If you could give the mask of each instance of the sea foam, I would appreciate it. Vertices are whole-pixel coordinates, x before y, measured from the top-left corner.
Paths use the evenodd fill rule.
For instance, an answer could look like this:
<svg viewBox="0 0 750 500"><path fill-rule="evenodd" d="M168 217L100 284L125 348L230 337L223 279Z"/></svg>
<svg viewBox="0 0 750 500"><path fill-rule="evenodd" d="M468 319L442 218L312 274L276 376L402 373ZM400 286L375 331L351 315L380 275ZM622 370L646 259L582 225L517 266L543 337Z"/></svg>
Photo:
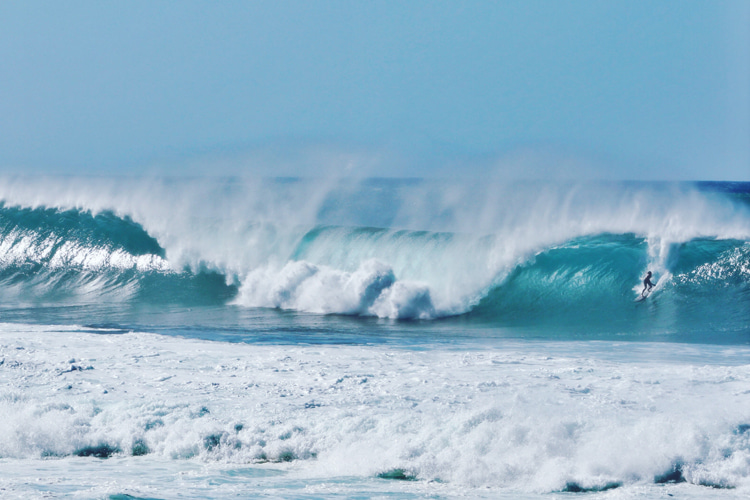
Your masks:
<svg viewBox="0 0 750 500"><path fill-rule="evenodd" d="M0 372L6 383L0 393L0 459L24 460L33 467L42 467L44 459L69 460L85 456L131 461L136 467L141 456L178 464L182 461L277 468L302 481L325 477L398 477L449 485L466 494L487 489L522 494L655 487L668 482L746 491L750 486L750 404L745 392L750 376L748 365L726 364L730 358L747 359L746 349L702 348L700 365L690 362L691 346L670 345L671 361L664 362L662 345L602 343L594 345L541 343L518 352L512 344L504 348L411 350L376 347L274 346L217 343L156 336L144 333L110 334L78 328L2 325L0 340Z"/></svg>

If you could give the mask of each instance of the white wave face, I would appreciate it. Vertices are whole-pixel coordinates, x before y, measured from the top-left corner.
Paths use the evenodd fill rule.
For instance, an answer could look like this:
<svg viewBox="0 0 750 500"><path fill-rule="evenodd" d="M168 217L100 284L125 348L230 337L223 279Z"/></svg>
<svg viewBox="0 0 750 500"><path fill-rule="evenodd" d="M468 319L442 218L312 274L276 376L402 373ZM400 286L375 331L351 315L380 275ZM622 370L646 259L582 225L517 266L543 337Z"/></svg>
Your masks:
<svg viewBox="0 0 750 500"><path fill-rule="evenodd" d="M23 231L15 230L0 238L0 268L12 266L18 266L29 263L38 264L44 262L48 268L54 270L72 268L83 271L99 271L105 269L115 269L120 270L135 269L142 272L151 271L169 272L170 268L167 262L157 255L150 254L142 255L133 255L121 249L114 249L104 246L92 246L73 241L65 241L62 237L54 235L48 236L43 236L31 231Z"/></svg>
<svg viewBox="0 0 750 500"><path fill-rule="evenodd" d="M7 302L16 302L29 297L28 285L33 285L33 294L39 298L51 293L57 296L57 300L76 301L125 301L136 293L137 285L134 281L114 284L105 271L127 271L173 273L168 261L155 254L134 255L124 250L105 245L91 245L76 241L66 241L63 236L54 234L42 235L34 231L13 230L0 237L0 272L13 267L21 270L30 266L43 266L44 270L27 282L5 283L0 292L0 297ZM54 275L54 271L68 271L67 276Z"/></svg>
<svg viewBox="0 0 750 500"><path fill-rule="evenodd" d="M748 358L747 348L695 348L678 344L550 343L499 348L406 350L383 347L267 346L196 341L138 333L102 335L84 329L1 325L0 334L0 462L3 466L0 487L5 494L18 497L47 490L69 495L124 494L173 498L179 493L191 497L269 494L286 497L292 485L317 485L320 496L348 490L346 485L368 481L380 488L405 494L541 498L567 489L598 490L617 487L618 498L653 497L675 492L684 498L741 498L750 493L750 366L736 363ZM97 481L98 475L103 467L110 471L107 481ZM378 477L415 479L411 482L385 481ZM90 457L111 456L104 463Z"/></svg>

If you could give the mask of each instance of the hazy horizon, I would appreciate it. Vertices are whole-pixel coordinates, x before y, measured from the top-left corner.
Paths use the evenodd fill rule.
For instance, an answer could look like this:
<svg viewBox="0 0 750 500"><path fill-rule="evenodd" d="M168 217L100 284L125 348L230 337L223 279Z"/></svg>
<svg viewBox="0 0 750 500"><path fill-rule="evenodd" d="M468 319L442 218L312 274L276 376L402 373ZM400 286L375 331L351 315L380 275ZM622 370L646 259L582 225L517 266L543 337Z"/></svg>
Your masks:
<svg viewBox="0 0 750 500"><path fill-rule="evenodd" d="M648 180L671 181L750 181L750 4L741 0L637 2L391 2L212 2L191 0L186 2L135 2L121 3L32 1L0 4L0 174L225 176L321 176Z"/></svg>

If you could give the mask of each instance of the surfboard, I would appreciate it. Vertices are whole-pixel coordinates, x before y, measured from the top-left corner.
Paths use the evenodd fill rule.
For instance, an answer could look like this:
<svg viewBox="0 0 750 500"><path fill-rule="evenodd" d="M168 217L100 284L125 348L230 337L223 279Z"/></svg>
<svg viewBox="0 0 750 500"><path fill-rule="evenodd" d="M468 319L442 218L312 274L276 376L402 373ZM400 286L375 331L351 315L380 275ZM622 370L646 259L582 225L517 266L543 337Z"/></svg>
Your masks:
<svg viewBox="0 0 750 500"><path fill-rule="evenodd" d="M652 292L654 288L651 288L646 290L637 297L636 297L635 301L638 302L639 302L646 299Z"/></svg>

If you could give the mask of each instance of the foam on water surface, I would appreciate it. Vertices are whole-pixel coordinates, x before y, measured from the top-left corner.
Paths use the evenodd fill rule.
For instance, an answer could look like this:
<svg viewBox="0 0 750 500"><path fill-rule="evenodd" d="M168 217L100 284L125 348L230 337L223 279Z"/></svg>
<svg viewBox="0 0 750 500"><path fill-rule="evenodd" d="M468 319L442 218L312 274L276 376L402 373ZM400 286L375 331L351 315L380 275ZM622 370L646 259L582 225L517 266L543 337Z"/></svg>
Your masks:
<svg viewBox="0 0 750 500"><path fill-rule="evenodd" d="M599 491L608 498L634 498L676 492L688 497L740 498L750 490L750 371L747 348L623 343L497 343L480 348L432 347L419 350L378 346L325 346L228 344L133 332L123 334L72 327L5 325L0 330L0 457L4 471L0 485L9 496L76 495L86 498L122 494L143 498L197 498L239 495L316 498L372 491L373 496L500 496L536 498Z"/></svg>

